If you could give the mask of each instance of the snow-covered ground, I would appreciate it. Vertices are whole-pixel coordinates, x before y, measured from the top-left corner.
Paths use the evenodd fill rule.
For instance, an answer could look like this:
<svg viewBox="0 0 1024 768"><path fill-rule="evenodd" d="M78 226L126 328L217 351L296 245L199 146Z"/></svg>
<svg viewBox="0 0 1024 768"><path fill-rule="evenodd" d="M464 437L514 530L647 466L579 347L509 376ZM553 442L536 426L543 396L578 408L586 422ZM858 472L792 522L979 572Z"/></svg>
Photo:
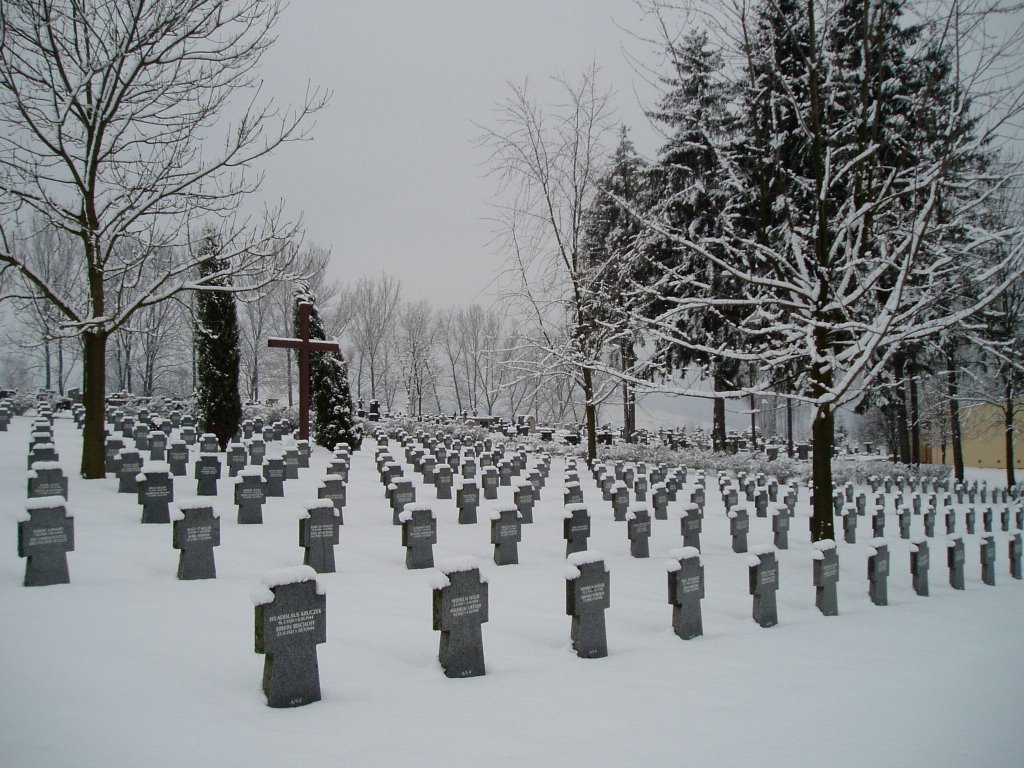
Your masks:
<svg viewBox="0 0 1024 768"><path fill-rule="evenodd" d="M672 633L665 564L669 551L680 547L679 501L670 506L670 521L653 521L650 559L631 559L624 523L616 523L589 476L581 478L593 523L592 547L606 554L611 577L611 607L607 610L608 658L583 660L572 654L565 606L564 543L562 536L562 460L556 459L531 526L524 526L519 566L493 566L486 506L474 526L458 526L454 501L434 501L439 530L434 561L468 554L478 558L490 584L490 620L483 628L487 675L474 679L448 680L437 662L438 633L432 630L430 571L406 571L400 538L373 465L373 440L354 456L335 573L318 577L327 595L327 642L318 648L323 701L298 709L267 708L261 688L263 657L254 653L254 610L250 595L266 571L302 563L297 521L328 461L328 453L315 448L311 468L286 484L286 497L267 500L262 526L238 526L227 480L216 503L222 518L216 580L181 582L169 525L141 525L135 497L116 493L116 479L84 482L76 477L81 440L71 421L57 420L55 442L69 481L77 547L69 556L71 585L23 588L24 562L16 556L16 520L24 505L29 418L16 418L0 439L0 480L9 497L0 530L0 765L16 768L154 768L315 765L492 766L1003 766L1024 764L1024 735L1017 707L1024 688L1020 651L1024 636L1024 585L1008 576L1007 533L997 532L997 587L981 584L977 536L967 536L967 590L959 593L948 587L944 536L932 540L931 597L912 593L908 541L900 540L892 509L885 524L892 560L888 607L874 607L867 597L866 552L871 523L861 518L857 545L840 544L839 617L824 618L815 607L805 488L786 551L780 552L779 626L762 630L752 621L746 555L733 554L718 491L710 482L702 542L707 596L703 603L704 637L685 642ZM751 545L771 542L769 520L751 518ZM195 479L175 478L176 497L195 496ZM974 473L998 485L1001 473ZM921 518L915 517L913 535L923 534Z"/></svg>

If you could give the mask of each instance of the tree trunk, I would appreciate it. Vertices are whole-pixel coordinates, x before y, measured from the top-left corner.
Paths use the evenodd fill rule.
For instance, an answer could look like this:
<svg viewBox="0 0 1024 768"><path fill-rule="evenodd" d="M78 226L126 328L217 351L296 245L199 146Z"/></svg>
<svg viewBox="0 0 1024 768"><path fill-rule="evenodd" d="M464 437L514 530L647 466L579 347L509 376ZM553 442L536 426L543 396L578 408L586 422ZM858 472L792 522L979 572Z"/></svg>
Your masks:
<svg viewBox="0 0 1024 768"><path fill-rule="evenodd" d="M947 392L949 400L950 422L950 439L953 455L954 475L958 482L964 482L964 466L961 423L960 423L958 383L956 367L955 348L952 341L948 341L946 345L945 354L947 373Z"/></svg>
<svg viewBox="0 0 1024 768"><path fill-rule="evenodd" d="M44 340L43 345L45 377L45 390L50 391L52 386L51 377L51 364L50 345L49 340Z"/></svg>
<svg viewBox="0 0 1024 768"><path fill-rule="evenodd" d="M286 350L287 389L288 393L288 407L290 408L294 406L293 395L293 375L292 356L290 348Z"/></svg>
<svg viewBox="0 0 1024 768"><path fill-rule="evenodd" d="M713 421L712 434L713 450L717 452L724 452L726 449L726 426L725 399L717 395L717 392L722 389L725 385L724 377L716 370L713 381L714 390L716 394L713 399Z"/></svg>
<svg viewBox="0 0 1024 768"><path fill-rule="evenodd" d="M62 397L65 391L63 344L63 338L57 338L57 359L58 371L57 375L58 385L58 392Z"/></svg>
<svg viewBox="0 0 1024 768"><path fill-rule="evenodd" d="M812 542L835 538L832 496L833 485L831 464L834 441L834 415L829 407L819 407L818 413L813 423L812 480L814 488L814 502L810 532Z"/></svg>
<svg viewBox="0 0 1024 768"><path fill-rule="evenodd" d="M83 402L85 409L83 429L82 455L80 471L84 479L96 479L105 477L105 358L107 333L98 331L83 333Z"/></svg>
<svg viewBox="0 0 1024 768"><path fill-rule="evenodd" d="M1012 381L1007 381L1005 392L1005 445L1007 488L1015 484L1014 450L1015 420L1016 408ZM1008 375L1015 375L1011 370Z"/></svg>
<svg viewBox="0 0 1024 768"><path fill-rule="evenodd" d="M624 437L627 443L633 443L633 436L636 431L636 397L634 384L630 381L624 380L622 384L623 400L623 427ZM635 362L635 356L632 339L627 338L620 341L620 352L622 368L624 372L631 370Z"/></svg>
<svg viewBox="0 0 1024 768"><path fill-rule="evenodd" d="M597 457L596 438L596 406L593 401L593 370L585 365L582 369L582 373L585 415L587 438L587 464L592 470Z"/></svg>
<svg viewBox="0 0 1024 768"><path fill-rule="evenodd" d="M911 450L912 462L915 466L919 466L921 462L921 450L920 417L917 378L916 374L912 374L909 380L911 428Z"/></svg>
<svg viewBox="0 0 1024 768"><path fill-rule="evenodd" d="M750 450L752 454L756 451L757 431L757 413L756 396L752 392L749 396L751 415L751 441Z"/></svg>
<svg viewBox="0 0 1024 768"><path fill-rule="evenodd" d="M793 423L794 419L793 412L793 403L791 398L786 398L786 405L787 433L787 454L789 458L793 458L794 454Z"/></svg>
<svg viewBox="0 0 1024 768"><path fill-rule="evenodd" d="M902 354L896 354L893 359L893 365L896 384L894 391L895 399L893 406L895 413L898 444L898 457L901 462L907 464L911 464L911 451L907 413L906 395L904 378L905 374L905 361Z"/></svg>

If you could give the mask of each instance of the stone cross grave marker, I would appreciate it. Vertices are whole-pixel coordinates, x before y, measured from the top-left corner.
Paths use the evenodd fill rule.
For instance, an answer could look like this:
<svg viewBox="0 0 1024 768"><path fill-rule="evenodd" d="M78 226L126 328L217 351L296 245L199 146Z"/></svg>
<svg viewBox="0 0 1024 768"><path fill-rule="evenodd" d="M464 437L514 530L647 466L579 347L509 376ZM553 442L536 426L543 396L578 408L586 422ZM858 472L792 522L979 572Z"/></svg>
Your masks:
<svg viewBox="0 0 1024 768"><path fill-rule="evenodd" d="M177 575L178 580L187 580L216 578L216 571L213 548L220 545L220 520L209 501L201 499L188 499L176 502L177 512L172 514L173 526L173 547L179 550L179 561Z"/></svg>
<svg viewBox="0 0 1024 768"><path fill-rule="evenodd" d="M168 524L170 520L169 503L174 501L173 484L173 478L170 474L170 467L166 462L150 461L144 464L139 475L137 495L137 501L142 507L141 522L145 524Z"/></svg>
<svg viewBox="0 0 1024 768"><path fill-rule="evenodd" d="M1009 539L1008 548L1010 571L1011 577L1017 580L1022 580L1021 562L1022 554L1022 537L1021 533L1016 533Z"/></svg>
<svg viewBox="0 0 1024 768"><path fill-rule="evenodd" d="M496 469L490 465L483 468L481 475L481 483L483 494L485 500L496 500L498 492L499 478Z"/></svg>
<svg viewBox="0 0 1024 768"><path fill-rule="evenodd" d="M216 435L209 433L203 433L199 438L199 454L215 454L219 452L220 446Z"/></svg>
<svg viewBox="0 0 1024 768"><path fill-rule="evenodd" d="M823 615L828 616L838 615L837 585L839 578L839 561L835 541L831 540L821 540L814 543L813 566L813 581L816 588L816 606Z"/></svg>
<svg viewBox="0 0 1024 768"><path fill-rule="evenodd" d="M248 462L250 466L262 466L264 462L266 454L266 442L260 437L254 437L248 441L246 446L248 455Z"/></svg>
<svg viewBox="0 0 1024 768"><path fill-rule="evenodd" d="M221 476L221 466L219 456L215 453L202 453L194 464L194 476L197 481L197 496L217 496L217 482Z"/></svg>
<svg viewBox="0 0 1024 768"><path fill-rule="evenodd" d="M338 517L339 524L343 524L343 509L346 503L346 483L344 479L337 475L326 474L321 477L318 486L318 498L328 500L332 502Z"/></svg>
<svg viewBox="0 0 1024 768"><path fill-rule="evenodd" d="M749 592L753 596L752 613L753 620L765 629L778 624L776 593L779 586L778 564L774 550L770 547L761 547L755 549L749 559Z"/></svg>
<svg viewBox="0 0 1024 768"><path fill-rule="evenodd" d="M401 537L403 545L406 549L406 569L413 569L432 568L434 565L433 546L437 541L437 526L433 511L430 506L423 504L411 504L406 506L400 514L399 519L402 525Z"/></svg>
<svg viewBox="0 0 1024 768"><path fill-rule="evenodd" d="M594 550L569 554L566 570L566 612L571 618L571 640L573 648L579 658L602 658L608 655L605 619L605 611L610 605L610 576L602 555Z"/></svg>
<svg viewBox="0 0 1024 768"><path fill-rule="evenodd" d="M899 527L900 538L906 540L910 540L911 514L910 509L906 508L899 509L897 514Z"/></svg>
<svg viewBox="0 0 1024 768"><path fill-rule="evenodd" d="M622 481L616 480L613 484L611 491L612 495L613 519L622 522L626 521L627 513L630 505L629 492L628 486Z"/></svg>
<svg viewBox="0 0 1024 768"><path fill-rule="evenodd" d="M566 543L566 556L586 550L591 531L591 523L589 514L584 504L571 504L564 507L563 514L563 537Z"/></svg>
<svg viewBox="0 0 1024 768"><path fill-rule="evenodd" d="M240 471L234 482L234 489L233 500L237 507L237 517L236 522L242 525L263 523L262 509L266 499L265 489L266 485L262 472L259 468L248 468Z"/></svg>
<svg viewBox="0 0 1024 768"><path fill-rule="evenodd" d="M736 553L746 553L748 547L747 540L747 536L749 529L749 521L747 507L736 505L731 508L727 514L730 521L730 534L732 538L732 551Z"/></svg>
<svg viewBox="0 0 1024 768"><path fill-rule="evenodd" d="M416 502L416 492L411 480L405 479L397 479L393 482L389 483L388 488L389 500L393 514L392 524L396 525L401 525L400 514L407 505Z"/></svg>
<svg viewBox="0 0 1024 768"><path fill-rule="evenodd" d="M790 517L788 509L786 505L776 505L772 510L772 526L774 545L776 549L783 550L788 550L788 534L790 526Z"/></svg>
<svg viewBox="0 0 1024 768"><path fill-rule="evenodd" d="M68 499L68 480L64 475L60 464L56 462L35 462L27 475L27 498L37 498L53 496L59 496Z"/></svg>
<svg viewBox="0 0 1024 768"><path fill-rule="evenodd" d="M25 502L25 513L18 518L18 556L26 559L26 568L23 582L24 586L45 586L70 582L66 553L74 550L74 518L67 512L65 498L58 496L31 498Z"/></svg>
<svg viewBox="0 0 1024 768"><path fill-rule="evenodd" d="M965 547L962 538L958 535L950 535L947 548L947 562L949 574L949 582L951 587L956 590L965 590L964 570L965 556Z"/></svg>
<svg viewBox="0 0 1024 768"><path fill-rule="evenodd" d="M187 465L189 458L189 454L188 447L184 441L179 440L170 441L167 453L167 461L170 467L171 475L178 477L184 477L187 473Z"/></svg>
<svg viewBox="0 0 1024 768"><path fill-rule="evenodd" d="M869 585L869 597L872 603L878 606L887 606L887 580L889 572L889 556L888 546L884 539L876 538L871 543L867 552L868 556L867 573Z"/></svg>
<svg viewBox="0 0 1024 768"><path fill-rule="evenodd" d="M563 497L563 503L565 506L583 503L583 494L582 489L578 481L566 482Z"/></svg>
<svg viewBox="0 0 1024 768"><path fill-rule="evenodd" d="M59 456L52 441L34 445L30 448L27 459L26 469L31 469L32 465L38 463L53 463L59 461Z"/></svg>
<svg viewBox="0 0 1024 768"><path fill-rule="evenodd" d="M699 505L691 502L685 505L680 520L680 524L681 534L683 538L683 546L693 548L699 551L701 547L700 537L702 530L703 513Z"/></svg>
<svg viewBox="0 0 1024 768"><path fill-rule="evenodd" d="M976 527L976 513L973 507L969 507L965 515L965 524L967 535L974 535Z"/></svg>
<svg viewBox="0 0 1024 768"><path fill-rule="evenodd" d="M912 576L912 583L915 593L921 596L929 596L928 573L930 562L928 545L926 539L915 539L912 543L910 549L910 568Z"/></svg>
<svg viewBox="0 0 1024 768"><path fill-rule="evenodd" d="M168 441L168 436L162 431L158 430L150 434L148 444L150 461L166 461L166 453Z"/></svg>
<svg viewBox="0 0 1024 768"><path fill-rule="evenodd" d="M535 495L535 490L532 484L527 481L517 483L516 489L514 493L514 502L518 510L521 523L526 524L532 524L534 519L533 514Z"/></svg>
<svg viewBox="0 0 1024 768"><path fill-rule="evenodd" d="M285 480L298 479L299 475L299 458L297 449L293 444L285 447L283 454L285 469Z"/></svg>
<svg viewBox="0 0 1024 768"><path fill-rule="evenodd" d="M467 479L463 479L456 491L456 504L459 510L458 517L458 521L459 525L474 524L477 522L477 510L479 505L480 497L478 486L474 481Z"/></svg>
<svg viewBox="0 0 1024 768"><path fill-rule="evenodd" d="M883 507L876 507L874 514L872 516L872 532L873 538L880 538L884 537L885 525L885 515Z"/></svg>
<svg viewBox="0 0 1024 768"><path fill-rule="evenodd" d="M845 543L856 544L856 531L858 519L857 510L853 507L847 506L844 511L842 520L843 526L843 535Z"/></svg>
<svg viewBox="0 0 1024 768"><path fill-rule="evenodd" d="M262 467L263 475L265 482L265 494L267 498L284 497L284 485L286 477L285 463L283 457L279 455L272 455L264 459Z"/></svg>
<svg viewBox="0 0 1024 768"><path fill-rule="evenodd" d="M299 520L299 544L304 550L303 564L309 566L317 573L334 573L336 570L334 546L339 543L339 531L340 521L332 500L327 499L305 502L304 511Z"/></svg>
<svg viewBox="0 0 1024 768"><path fill-rule="evenodd" d="M118 493L137 494L137 478L141 471L142 461L140 453L135 448L123 448L118 453L119 459L118 482Z"/></svg>
<svg viewBox="0 0 1024 768"><path fill-rule="evenodd" d="M649 558L649 541L651 534L651 521L649 509L643 504L634 504L629 507L626 515L627 533L630 543L630 555L635 558Z"/></svg>
<svg viewBox="0 0 1024 768"><path fill-rule="evenodd" d="M440 572L433 583L433 628L441 632L438 657L445 674L448 678L460 678L485 675L485 668L481 624L488 621L488 586L473 558L464 558L443 563L439 567Z"/></svg>
<svg viewBox="0 0 1024 768"><path fill-rule="evenodd" d="M436 467L434 473L434 484L436 491L436 498L440 500L448 500L452 498L453 476L452 470L450 466L446 464L441 464Z"/></svg>
<svg viewBox="0 0 1024 768"><path fill-rule="evenodd" d="M237 477L238 473L248 465L248 459L245 447L239 443L232 443L228 448L226 455L226 463L228 470L228 476L232 478Z"/></svg>
<svg viewBox="0 0 1024 768"><path fill-rule="evenodd" d="M310 380L310 355L312 351L340 353L340 346L335 342L311 339L309 335L309 318L311 305L307 302L299 302L299 327L298 338L270 338L267 346L275 348L287 348L297 350L299 373L299 439L309 440Z"/></svg>
<svg viewBox="0 0 1024 768"><path fill-rule="evenodd" d="M668 575L668 602L673 606L672 623L674 632L682 639L687 640L703 635L702 614L700 600L705 597L704 574L704 567L701 563L699 550L691 546L670 551L667 567Z"/></svg>
<svg viewBox="0 0 1024 768"><path fill-rule="evenodd" d="M263 580L264 587L255 595L255 652L264 655L263 689L268 706L278 708L300 706L321 700L321 694L316 645L326 641L326 597L319 589L314 570L307 566L298 566L268 573Z"/></svg>
<svg viewBox="0 0 1024 768"><path fill-rule="evenodd" d="M495 564L500 566L518 563L518 543L521 539L521 523L518 513L518 509L513 505L501 505L491 513L491 542L494 546L493 557Z"/></svg>
<svg viewBox="0 0 1024 768"><path fill-rule="evenodd" d="M994 537L990 535L981 537L980 550L981 573L983 583L990 586L995 586L995 544Z"/></svg>

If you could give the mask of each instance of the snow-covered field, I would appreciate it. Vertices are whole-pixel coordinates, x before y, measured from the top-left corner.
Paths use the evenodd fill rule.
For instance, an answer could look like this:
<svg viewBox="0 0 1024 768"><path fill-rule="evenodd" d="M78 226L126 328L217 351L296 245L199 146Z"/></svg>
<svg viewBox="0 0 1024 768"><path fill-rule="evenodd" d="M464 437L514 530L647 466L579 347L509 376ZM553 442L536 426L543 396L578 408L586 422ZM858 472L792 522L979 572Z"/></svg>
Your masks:
<svg viewBox="0 0 1024 768"><path fill-rule="evenodd" d="M72 584L25 589L15 522L24 505L29 418L21 417L0 438L0 480L9 497L0 530L0 765L16 768L150 768L192 766L631 766L1007 766L1024 764L1024 733L1017 708L1024 689L1024 585L1008 576L1007 533L997 532L997 587L981 584L977 536L967 536L967 590L959 593L948 587L944 536L932 540L931 597L916 597L911 588L908 541L901 541L891 503L886 525L892 560L888 607L875 607L867 597L866 563L870 518L861 518L857 545L840 544L840 616L825 618L815 608L805 488L786 551L780 552L779 626L762 630L752 621L746 555L733 554L718 490L710 483L702 538L707 596L703 603L705 636L685 642L672 633L664 567L669 551L681 546L678 518L683 496L670 507L670 521L653 521L650 559L631 559L625 530L588 476L581 478L593 523L591 547L605 553L611 576L607 659L580 660L571 651L565 600L561 459L555 459L532 525L524 527L519 566L493 566L486 506L475 526L458 526L454 501L434 501L439 530L434 561L465 555L477 556L490 583L490 621L482 628L488 674L479 678L448 680L437 662L438 633L432 630L430 572L405 570L403 548L373 464L373 440L354 455L335 574L318 576L327 596L327 642L318 648L323 701L284 711L267 707L261 689L263 657L254 653L254 610L250 595L266 571L302 563L297 521L330 456L315 448L311 467L286 484L286 497L267 500L262 526L238 526L227 479L216 503L222 523L216 580L181 582L169 525L142 525L135 497L116 493L116 480L78 480L80 437L70 420L57 420L55 442L69 480L77 548L68 557ZM750 544L770 543L769 520L752 518ZM195 496L195 479L175 478L176 497ZM998 485L1001 473L974 473ZM921 517L914 517L913 536L923 535Z"/></svg>

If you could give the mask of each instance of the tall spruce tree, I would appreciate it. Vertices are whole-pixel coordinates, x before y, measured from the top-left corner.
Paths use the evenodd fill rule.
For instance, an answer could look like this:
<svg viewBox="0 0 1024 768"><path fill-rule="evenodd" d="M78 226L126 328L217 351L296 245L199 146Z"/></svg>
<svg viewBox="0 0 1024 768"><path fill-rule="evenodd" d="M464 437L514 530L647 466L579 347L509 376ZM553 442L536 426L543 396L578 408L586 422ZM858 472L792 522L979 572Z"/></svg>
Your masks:
<svg viewBox="0 0 1024 768"><path fill-rule="evenodd" d="M332 450L338 443L346 443L353 451L361 446L361 429L354 423L352 403L347 374L347 364L340 353L311 351L310 356L310 391L313 416L312 439L317 444ZM313 339L326 340L325 331L322 319L317 308L315 296L303 287L296 291L293 312L293 323L297 328L300 303L309 303L309 337Z"/></svg>
<svg viewBox="0 0 1024 768"><path fill-rule="evenodd" d="M215 288L231 285L228 266L219 256L221 249L219 238L216 232L207 227L203 232L197 252L199 276L210 289L197 293L194 327L194 336L196 368L196 397L202 430L217 436L221 451L225 449L229 441L238 431L242 414L239 383L240 341L234 293Z"/></svg>

